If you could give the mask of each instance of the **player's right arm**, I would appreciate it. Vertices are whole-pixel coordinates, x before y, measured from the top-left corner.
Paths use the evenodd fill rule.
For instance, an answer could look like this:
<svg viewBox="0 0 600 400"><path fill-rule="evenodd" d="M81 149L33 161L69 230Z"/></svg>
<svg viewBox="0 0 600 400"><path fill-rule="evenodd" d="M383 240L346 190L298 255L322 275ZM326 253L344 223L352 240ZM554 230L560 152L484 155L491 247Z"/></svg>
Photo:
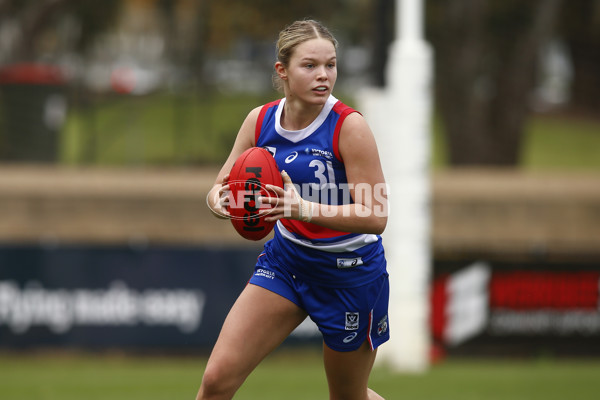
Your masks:
<svg viewBox="0 0 600 400"><path fill-rule="evenodd" d="M237 159L243 152L250 148L255 146L255 131L257 122L261 107L257 107L250 112L242 124L239 131L231 151L228 157L217 176L214 184L207 196L207 203L212 212L218 217L223 218L228 218L229 214L222 206L223 202L228 198L228 187L226 183L230 170Z"/></svg>

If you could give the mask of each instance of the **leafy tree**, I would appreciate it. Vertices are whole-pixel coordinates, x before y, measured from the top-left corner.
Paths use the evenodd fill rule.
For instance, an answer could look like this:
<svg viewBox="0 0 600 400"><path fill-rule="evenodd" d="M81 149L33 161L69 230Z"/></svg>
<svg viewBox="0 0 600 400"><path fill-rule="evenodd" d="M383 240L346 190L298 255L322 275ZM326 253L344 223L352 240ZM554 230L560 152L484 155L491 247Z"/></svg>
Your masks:
<svg viewBox="0 0 600 400"><path fill-rule="evenodd" d="M106 28L113 20L118 9L119 0L105 0L101 1L87 0L0 0L0 23L10 22L18 28L12 48L13 50L9 61L15 62L24 61L34 61L46 53L47 49L44 48L44 39L50 32L56 37L60 36L61 29L68 18L76 21L78 28L76 37L68 43L71 48L61 50L74 51L80 51L88 45L96 34Z"/></svg>
<svg viewBox="0 0 600 400"><path fill-rule="evenodd" d="M512 166L518 164L524 127L530 111L530 94L534 86L539 50L553 34L560 10L561 0L534 0L530 1L510 0L433 0L428 3L428 35L435 48L436 101L448 135L450 164L455 165L485 165Z"/></svg>
<svg viewBox="0 0 600 400"><path fill-rule="evenodd" d="M597 117L600 106L600 97L599 93L600 82L600 0L576 0L564 3L561 15L561 35L565 40L574 71L571 93L570 105L572 109Z"/></svg>

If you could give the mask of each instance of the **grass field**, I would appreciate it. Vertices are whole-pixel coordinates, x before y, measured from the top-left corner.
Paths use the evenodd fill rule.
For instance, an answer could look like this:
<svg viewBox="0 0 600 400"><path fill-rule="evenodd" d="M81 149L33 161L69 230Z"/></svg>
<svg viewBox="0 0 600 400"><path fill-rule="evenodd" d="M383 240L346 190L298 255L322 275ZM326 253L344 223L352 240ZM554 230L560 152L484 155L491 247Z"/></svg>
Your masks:
<svg viewBox="0 0 600 400"><path fill-rule="evenodd" d="M194 95L189 93L180 95L158 94L145 97L126 97L101 101L87 108L75 107L69 114L66 126L61 136L60 159L63 164L72 165L86 164L119 166L201 164L221 164L226 157L242 122L252 107L274 99L278 95L274 93L260 96L211 93ZM600 121L555 115L533 115L525 128L520 166L529 169L600 170ZM434 168L443 168L447 166L446 146L442 123L439 118L434 118L432 126L432 152L431 163ZM352 105L351 97L340 96L345 99Z"/></svg>
<svg viewBox="0 0 600 400"><path fill-rule="evenodd" d="M599 120L579 119L572 117L550 116L537 116L532 118L527 126L522 153L522 164L525 168L537 170L550 170L554 169L571 170L591 170L596 171L600 170L600 124Z"/></svg>
<svg viewBox="0 0 600 400"><path fill-rule="evenodd" d="M88 108L74 108L70 113L61 136L60 153L61 162L68 165L89 164L120 166L195 164L221 163L228 154L241 124L252 107L271 100L273 96L226 95L212 94L201 95L187 94L176 95L158 94L144 97L126 97L100 101Z"/></svg>
<svg viewBox="0 0 600 400"><path fill-rule="evenodd" d="M120 355L58 354L31 355L33 354L4 354L0 356L0 398L10 400L128 399L163 400L194 398L200 381L205 359L200 357L137 357ZM534 359L530 360L448 360L435 365L425 374L396 374L384 367L376 367L372 375L371 386L387 399L436 400L573 400L596 399L600 388L600 361ZM327 387L319 353L313 349L279 351L268 358L250 377L238 393L236 399L259 400L307 400L327 398Z"/></svg>

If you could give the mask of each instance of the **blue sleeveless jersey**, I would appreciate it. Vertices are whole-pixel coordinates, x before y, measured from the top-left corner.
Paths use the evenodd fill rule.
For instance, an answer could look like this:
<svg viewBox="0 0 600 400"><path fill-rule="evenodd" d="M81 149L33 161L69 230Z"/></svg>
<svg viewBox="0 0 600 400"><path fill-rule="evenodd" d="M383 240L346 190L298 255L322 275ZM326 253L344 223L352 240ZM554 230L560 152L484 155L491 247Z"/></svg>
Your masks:
<svg viewBox="0 0 600 400"><path fill-rule="evenodd" d="M285 98L263 105L256 126L255 145L270 150L280 170L285 170L304 199L324 204L337 205L352 203L343 161L339 153L338 144L340 130L345 117L355 111L331 95L318 117L307 127L299 131L290 131L283 129L280 122ZM372 234L358 234L338 231L312 224L290 219L281 219L276 225L274 238L265 244L265 255L271 261L308 281L329 286L355 286L367 283L379 276L385 269L385 259L380 236Z"/></svg>

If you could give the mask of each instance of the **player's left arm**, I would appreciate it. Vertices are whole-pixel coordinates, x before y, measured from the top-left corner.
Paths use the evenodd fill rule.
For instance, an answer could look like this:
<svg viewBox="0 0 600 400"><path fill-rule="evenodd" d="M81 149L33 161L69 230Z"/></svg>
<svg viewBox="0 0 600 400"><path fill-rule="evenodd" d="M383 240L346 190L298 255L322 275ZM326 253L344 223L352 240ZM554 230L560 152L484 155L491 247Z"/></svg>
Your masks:
<svg viewBox="0 0 600 400"><path fill-rule="evenodd" d="M376 143L373 133L362 115L358 113L352 113L347 116L343 123L339 137L339 153L344 162L352 203L339 206L330 206L323 204L317 204L312 222L324 226L338 230L357 233L372 233L379 234L383 232L387 223L388 214L387 189ZM325 216L334 214L334 218ZM336 212L331 208L337 208Z"/></svg>

